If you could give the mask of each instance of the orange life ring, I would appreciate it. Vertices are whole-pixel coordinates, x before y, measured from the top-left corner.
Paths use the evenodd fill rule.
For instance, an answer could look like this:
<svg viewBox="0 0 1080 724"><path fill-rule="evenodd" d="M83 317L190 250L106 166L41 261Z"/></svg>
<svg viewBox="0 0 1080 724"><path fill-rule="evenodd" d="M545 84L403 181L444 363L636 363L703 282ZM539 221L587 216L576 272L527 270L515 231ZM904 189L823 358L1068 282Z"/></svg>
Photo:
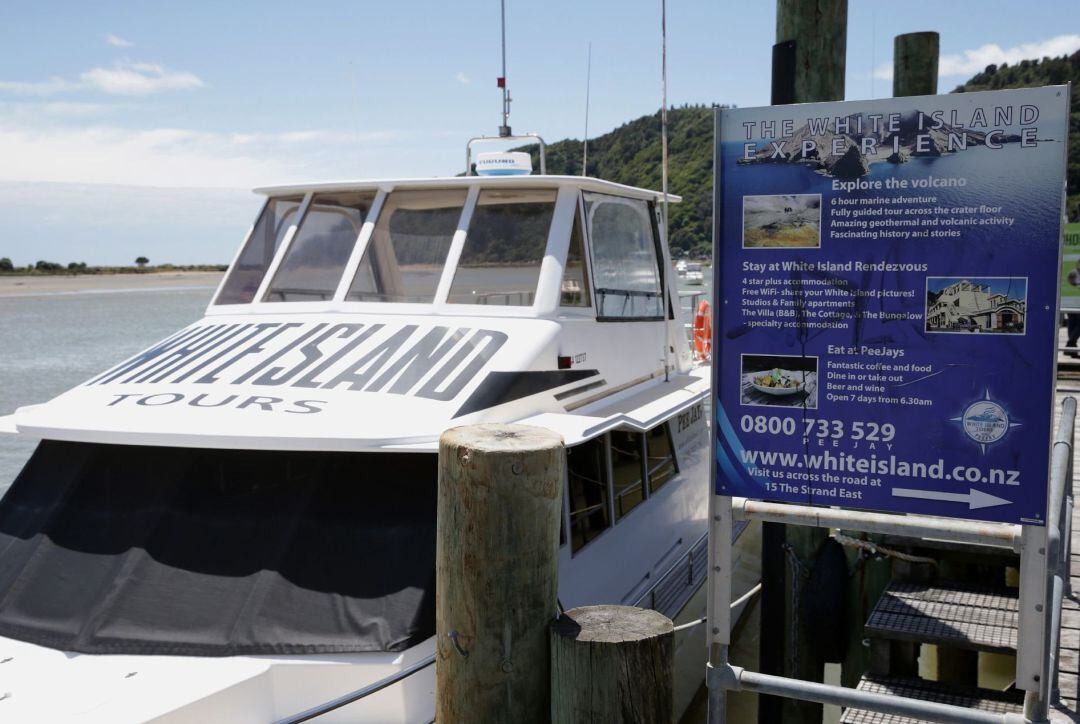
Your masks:
<svg viewBox="0 0 1080 724"><path fill-rule="evenodd" d="M710 306L707 300L701 300L695 316L693 330L693 339L695 355L698 360L708 360L711 356L712 328Z"/></svg>

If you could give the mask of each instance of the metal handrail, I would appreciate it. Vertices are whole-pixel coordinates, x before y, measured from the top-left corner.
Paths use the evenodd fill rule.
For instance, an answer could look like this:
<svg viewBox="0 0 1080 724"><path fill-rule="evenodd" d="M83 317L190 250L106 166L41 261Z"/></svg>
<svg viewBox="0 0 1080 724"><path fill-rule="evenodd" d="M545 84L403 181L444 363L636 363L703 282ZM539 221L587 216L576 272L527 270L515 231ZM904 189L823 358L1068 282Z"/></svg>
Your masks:
<svg viewBox="0 0 1080 724"><path fill-rule="evenodd" d="M1021 543L1021 526L1014 524L955 520L949 519L946 526L942 518L915 514L900 515L761 501L733 496L731 503L734 520L755 520L812 527L839 528L877 534L896 535L917 538L932 538L990 547L1008 547L1019 554Z"/></svg>
<svg viewBox="0 0 1080 724"><path fill-rule="evenodd" d="M291 716L277 720L274 724L299 724L353 703L390 686L402 680L435 663L436 657L434 653L412 665L374 683Z"/></svg>
<svg viewBox="0 0 1080 724"><path fill-rule="evenodd" d="M640 607L641 603L654 592L656 588L660 586L683 562L689 558L692 560L692 555L694 550L708 535L707 531L699 537L694 543L690 545L684 553L665 570L662 574L657 577L656 582L637 599L633 605Z"/></svg>

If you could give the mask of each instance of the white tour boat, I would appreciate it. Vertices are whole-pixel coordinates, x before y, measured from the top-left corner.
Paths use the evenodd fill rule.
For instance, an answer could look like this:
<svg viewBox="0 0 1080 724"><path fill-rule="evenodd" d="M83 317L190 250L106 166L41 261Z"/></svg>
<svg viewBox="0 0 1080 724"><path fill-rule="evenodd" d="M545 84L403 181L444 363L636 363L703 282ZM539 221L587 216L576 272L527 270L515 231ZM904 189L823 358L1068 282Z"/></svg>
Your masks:
<svg viewBox="0 0 1080 724"><path fill-rule="evenodd" d="M416 672L323 718L328 721L431 722L436 667L419 665L433 655L437 440L446 428L477 422L515 422L555 429L568 446L558 592L563 607L616 602L655 608L679 622L703 616L705 599L710 367L691 356L664 233L660 193L589 178L540 174L327 183L260 189L267 200L201 320L50 401L0 419L2 432L43 440L0 504L0 721L101 722L278 721L415 667ZM677 711L684 710L705 674L705 626L677 633ZM746 553L735 595L757 583L756 553Z"/></svg>

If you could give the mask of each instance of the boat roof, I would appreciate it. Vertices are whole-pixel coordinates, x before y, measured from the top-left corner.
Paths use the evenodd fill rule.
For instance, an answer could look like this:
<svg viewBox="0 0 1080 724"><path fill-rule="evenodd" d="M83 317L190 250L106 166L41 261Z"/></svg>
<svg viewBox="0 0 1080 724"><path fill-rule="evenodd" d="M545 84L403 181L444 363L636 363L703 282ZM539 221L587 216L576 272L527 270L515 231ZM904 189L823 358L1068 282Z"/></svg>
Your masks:
<svg viewBox="0 0 1080 724"><path fill-rule="evenodd" d="M540 186L573 186L584 190L662 202L664 196L662 192L640 188L584 176L552 175L523 175L519 176L470 176L386 179L368 179L295 184L261 187L254 189L255 193L270 196L316 192L338 192L368 189L389 191L404 186L415 188L442 188L482 184L487 187L529 188ZM681 196L668 193L667 200L671 203L681 202Z"/></svg>

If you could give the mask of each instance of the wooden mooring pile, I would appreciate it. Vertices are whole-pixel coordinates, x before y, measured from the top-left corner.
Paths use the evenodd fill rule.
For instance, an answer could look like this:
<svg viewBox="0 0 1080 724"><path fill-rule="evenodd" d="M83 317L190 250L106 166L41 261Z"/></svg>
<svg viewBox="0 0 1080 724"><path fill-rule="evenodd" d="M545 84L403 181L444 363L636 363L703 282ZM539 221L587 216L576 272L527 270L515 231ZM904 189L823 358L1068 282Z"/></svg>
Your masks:
<svg viewBox="0 0 1080 724"><path fill-rule="evenodd" d="M557 569L564 458L562 439L552 431L520 425L475 425L448 430L440 440L439 460L438 532L436 558L436 721L441 723L506 722L671 722L673 702L673 626L670 619L654 611L625 606L589 606L562 612L558 604Z"/></svg>

